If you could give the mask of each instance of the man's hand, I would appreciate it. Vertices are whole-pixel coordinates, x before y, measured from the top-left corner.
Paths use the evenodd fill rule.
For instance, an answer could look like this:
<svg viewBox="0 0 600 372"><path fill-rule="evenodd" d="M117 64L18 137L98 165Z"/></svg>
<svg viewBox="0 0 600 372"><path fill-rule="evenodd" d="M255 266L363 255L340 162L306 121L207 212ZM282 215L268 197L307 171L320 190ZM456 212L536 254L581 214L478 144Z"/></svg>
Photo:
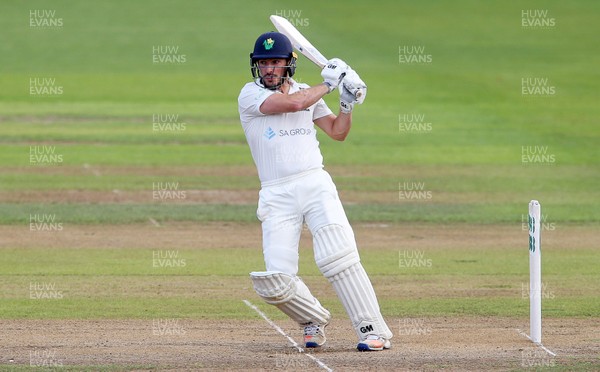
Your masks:
<svg viewBox="0 0 600 372"><path fill-rule="evenodd" d="M340 111L343 113L348 113L352 112L354 104L361 104L364 100L366 96L367 88L365 84L354 70L348 67L346 74L342 81L340 88ZM360 90L361 96L357 98L356 95Z"/></svg>
<svg viewBox="0 0 600 372"><path fill-rule="evenodd" d="M348 102L355 104L362 104L366 97L367 89L366 85L355 71L349 67L348 68L346 74L342 82L343 87L339 89L343 97L346 90L347 92L344 98ZM361 97L356 97L357 92L361 92ZM348 93L353 97L352 100L348 95Z"/></svg>
<svg viewBox="0 0 600 372"><path fill-rule="evenodd" d="M347 114L351 113L353 109L354 103L356 102L356 98L352 92L348 90L344 84L342 84L342 85L339 90L340 90L340 111Z"/></svg>
<svg viewBox="0 0 600 372"><path fill-rule="evenodd" d="M330 92L337 88L340 82L344 77L349 67L346 63L341 60L337 58L333 58L327 62L326 66L322 69L321 75L324 80L324 84L328 86Z"/></svg>

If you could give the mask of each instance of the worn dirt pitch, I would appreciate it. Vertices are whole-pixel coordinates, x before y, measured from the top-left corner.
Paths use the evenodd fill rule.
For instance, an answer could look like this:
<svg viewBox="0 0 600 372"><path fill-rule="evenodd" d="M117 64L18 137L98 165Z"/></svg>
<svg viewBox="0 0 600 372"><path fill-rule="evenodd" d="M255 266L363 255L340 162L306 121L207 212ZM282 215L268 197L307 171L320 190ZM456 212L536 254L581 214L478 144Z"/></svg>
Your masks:
<svg viewBox="0 0 600 372"><path fill-rule="evenodd" d="M174 334L161 334L151 320L13 320L0 322L3 338L0 364L27 365L38 362L45 355L47 363L87 366L92 365L135 366L140 369L179 370L319 370L316 363L301 353L257 315L258 320L179 320ZM598 323L591 320L574 319L546 321L545 344L558 355L552 357L519 334L517 329L526 327L526 322L508 318L456 317L452 318L427 318L420 323L421 331L415 332L404 326L403 319L387 319L396 332L392 349L381 352L360 353L355 350L355 336L348 326L347 319L334 319L328 329L328 343L320 350L309 352L330 368L336 370L460 370L507 370L527 368L536 366L569 365L580 361L596 362L599 350L597 335L600 330ZM276 322L299 343L302 335L290 320Z"/></svg>
<svg viewBox="0 0 600 372"><path fill-rule="evenodd" d="M91 320L1 320L0 365L27 365L41 362L80 366L101 365L121 366L125 369L192 370L317 370L318 366L313 360L301 354L251 309L242 302L242 294L233 290L229 295L240 297L240 307L251 320L178 319L175 327L172 323L167 334L159 334L153 319ZM383 352L361 353L355 351L355 337L346 317L337 316L327 330L329 342L322 350L310 352L325 365L335 370L512 370L555 365L581 367L581 362L588 362L591 370L598 365L600 327L596 319L544 319L544 344L558 356L552 357L526 339L519 331L528 332L528 319L488 317L427 317L416 319L386 318L395 334L392 349ZM0 226L1 247L93 248L136 247L140 248L179 247L201 248L230 247L260 249L260 228L259 224L187 223L168 223L158 227L150 223L143 225L114 226L104 225L70 225L68 231L58 234L27 234L24 226ZM499 238L506 246L521 245L524 232L509 226L435 226L412 224L393 225L373 224L357 224L354 230L364 249L391 247L400 239L405 248L416 249L435 244L441 247L489 247L498 245ZM574 227L558 230L548 243L565 248L586 246L595 235L594 229ZM288 320L276 320L277 324L297 342L301 342L301 331ZM418 288L419 294L425 297L439 295L439 288L427 286ZM255 297L249 297L250 301L261 308L265 306ZM310 245L309 234L304 232L302 245ZM386 296L385 283L376 283L380 288L380 294Z"/></svg>

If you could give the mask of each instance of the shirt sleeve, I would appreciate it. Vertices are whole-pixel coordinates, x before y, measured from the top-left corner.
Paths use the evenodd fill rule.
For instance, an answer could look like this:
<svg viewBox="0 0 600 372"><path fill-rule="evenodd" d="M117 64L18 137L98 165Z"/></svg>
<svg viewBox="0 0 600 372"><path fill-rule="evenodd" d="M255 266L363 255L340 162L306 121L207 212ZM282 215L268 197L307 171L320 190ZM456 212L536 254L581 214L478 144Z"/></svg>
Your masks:
<svg viewBox="0 0 600 372"><path fill-rule="evenodd" d="M313 114L313 121L325 116L329 115L333 113L329 108L323 99L322 98L315 104Z"/></svg>
<svg viewBox="0 0 600 372"><path fill-rule="evenodd" d="M247 118L266 115L260 111L260 107L262 104L270 95L275 93L274 91L260 87L254 83L249 83L243 87L238 98L238 107L240 116Z"/></svg>

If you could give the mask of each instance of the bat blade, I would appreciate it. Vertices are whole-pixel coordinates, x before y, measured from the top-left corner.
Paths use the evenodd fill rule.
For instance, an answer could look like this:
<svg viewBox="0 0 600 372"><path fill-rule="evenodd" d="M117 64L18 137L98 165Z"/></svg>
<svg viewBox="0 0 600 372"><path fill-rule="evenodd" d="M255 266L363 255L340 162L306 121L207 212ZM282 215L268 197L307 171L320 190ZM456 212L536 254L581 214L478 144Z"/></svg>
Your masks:
<svg viewBox="0 0 600 372"><path fill-rule="evenodd" d="M270 20L278 31L288 37L293 47L314 63L321 68L324 68L328 60L325 56L318 51L288 20L280 16L275 15L271 15ZM364 99L360 100L364 93L363 89L356 89L353 93L358 100L360 105Z"/></svg>
<svg viewBox="0 0 600 372"><path fill-rule="evenodd" d="M275 15L271 15L270 20L278 31L285 35L290 39L292 46L310 60L321 68L325 67L327 59L285 18Z"/></svg>

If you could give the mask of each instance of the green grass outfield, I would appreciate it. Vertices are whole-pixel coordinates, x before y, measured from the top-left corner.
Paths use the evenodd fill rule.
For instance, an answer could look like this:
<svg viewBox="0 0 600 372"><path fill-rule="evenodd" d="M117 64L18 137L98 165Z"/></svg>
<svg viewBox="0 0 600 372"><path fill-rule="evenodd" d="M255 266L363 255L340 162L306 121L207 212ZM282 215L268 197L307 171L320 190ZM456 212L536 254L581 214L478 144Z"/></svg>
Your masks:
<svg viewBox="0 0 600 372"><path fill-rule="evenodd" d="M423 2L418 5L388 0L371 7L361 2L346 2L343 7L306 1L299 9L299 20L309 24L301 29L325 54L346 58L370 86L367 103L355 109L354 129L347 141L339 144L320 136L327 166L380 166L380 175L334 175L341 190L390 192L390 201L364 207L365 212L349 212L359 220L398 220L457 221L491 223L518 222L529 199L538 198L552 221L559 222L599 223L600 174L596 148L600 139L598 95L599 55L595 48L594 18L600 6L594 1L505 3L501 2ZM292 8L276 2L260 2L242 12L234 1L208 5L198 2L103 2L92 7L60 1L19 3L15 1L2 3L2 19L8 30L1 45L0 136L1 191L48 190L148 190L162 171L153 168L253 166L237 117L236 97L243 83L249 79L247 55L256 35L272 28L266 15ZM91 208L88 217L77 213L78 205L58 206L67 222L135 222L151 205L130 206L111 215L103 206ZM186 189L258 189L256 177L180 175L175 177ZM180 212L177 208L163 208L161 218L201 220L249 220L248 207L222 208L219 216L200 206L195 213ZM432 206L399 202L393 194L404 181L422 182L433 195ZM521 10L547 8L557 24L551 29L528 29L521 27ZM36 29L28 26L29 9L47 9L49 5L64 22L61 28ZM29 78L54 77L65 92L59 96L29 96ZM547 78L557 93L548 97L521 95L521 79L530 77ZM187 126L182 133L152 132L152 115L176 113ZM187 58L185 64L152 64L152 46L173 45ZM64 159L61 164L30 165L30 146L50 146ZM432 57L431 64L399 64L400 46L422 46ZM34 206L1 203L2 223L20 223ZM401 132L400 115L423 115L432 128L428 132ZM554 161L522 163L522 146L542 148ZM318 69L301 56L297 77L309 83L319 83ZM88 174L61 174L85 166L109 168L101 178ZM147 169L146 175L111 174L111 170L126 167ZM57 168L38 173L38 167ZM125 14L141 14L134 21ZM337 97L326 97L333 107ZM348 28L347 23L366 25ZM231 24L223 28L224 18Z"/></svg>
<svg viewBox="0 0 600 372"><path fill-rule="evenodd" d="M231 221L255 223L255 204L221 205L151 203L111 204L43 203L6 201L13 193L78 190L151 192L153 181L178 181L185 190L257 190L260 184L254 175L234 175L226 170L253 166L237 114L237 93L250 77L248 55L257 35L272 29L267 16L281 10L299 9L310 25L300 29L326 56L345 58L370 86L365 105L355 107L353 132L344 143L336 143L319 134L323 154L341 191L389 193L389 199L346 206L353 222L427 222L434 228L445 224L521 224L530 199L540 199L547 221L563 226L600 227L600 163L598 159L600 63L597 41L600 3L593 1L489 1L419 2L379 1L372 4L364 1L283 3L274 1L241 2L133 1L72 2L68 1L2 1L0 19L4 27L0 49L0 197L0 225L26 226L32 213L54 214L64 224L125 224L149 221ZM249 293L246 273L261 266L260 254L246 250L182 251L190 263L184 270L157 272L148 267L150 251L138 246L125 249L19 249L3 246L0 250L1 318L140 318L168 316L176 307L181 317L252 317L238 300L218 291L214 303L199 302L199 293L146 293L140 283L148 281L175 289L183 283L203 283L214 278ZM397 273L397 249L363 253L365 264L376 281L397 280L402 282L458 280L467 289L499 289L498 297L443 298L386 297L381 304L388 315L478 315L527 316L527 302L520 297L527 267L519 252L498 242L498 249L490 251L467 249L448 252L433 248L434 270ZM557 294L546 314L558 317L599 316L597 289L597 241L588 247L554 252L545 277ZM68 294L62 301L48 302L29 300L27 286L32 282L54 282ZM547 29L522 29L522 9L548 9L557 26ZM36 29L29 27L29 9L52 9L65 21L61 28ZM433 196L432 201L398 201L399 184L406 182L423 182ZM175 45L187 61L180 64L152 64L152 46ZM523 78L546 78L557 92L549 96L523 96L521 88ZM30 78L55 78L64 94L38 97L29 95ZM180 132L153 132L153 118L157 114L176 114L187 128ZM400 46L423 46L433 62L409 65L399 63ZM30 146L50 146L64 161L40 165L30 164ZM400 125L402 115L423 114L432 130L406 133ZM301 56L297 75L302 82L319 83L318 69ZM523 147L543 148L554 160L523 163ZM319 280L308 251L303 257L308 279ZM342 311L336 301L322 301L336 312ZM337 105L337 93L325 98L332 108ZM101 177L81 170L102 168ZM476 260L476 267L460 260Z"/></svg>
<svg viewBox="0 0 600 372"><path fill-rule="evenodd" d="M247 273L262 265L262 257L252 249L185 249L169 250L185 261L184 267L156 267L153 260L155 250L138 248L118 249L10 249L4 248L0 280L4 289L0 318L54 319L123 318L155 318L166 317L189 318L253 318L241 302L241 298L255 298ZM423 252L431 266L402 267L398 249L387 248L363 250L361 254L365 267L377 285L385 292L379 295L386 316L437 316L470 315L518 317L527 315L529 310L528 289L528 263L520 247L507 247L499 243L498 247L484 250L431 248ZM557 249L546 250L548 257L544 259L544 315L551 317L575 317L600 316L597 289L598 274L595 263L596 252L591 249L579 248L566 251ZM310 250L304 249L301 255L301 272L306 282L327 286L314 263ZM321 293L322 302L337 315L343 316L341 305L330 290ZM440 294L433 297L419 297L419 287L423 291L439 288ZM273 308L265 307L265 311L278 320L285 317ZM36 298L36 294L51 296L60 292L60 298ZM51 286L52 290L36 289L35 285Z"/></svg>

